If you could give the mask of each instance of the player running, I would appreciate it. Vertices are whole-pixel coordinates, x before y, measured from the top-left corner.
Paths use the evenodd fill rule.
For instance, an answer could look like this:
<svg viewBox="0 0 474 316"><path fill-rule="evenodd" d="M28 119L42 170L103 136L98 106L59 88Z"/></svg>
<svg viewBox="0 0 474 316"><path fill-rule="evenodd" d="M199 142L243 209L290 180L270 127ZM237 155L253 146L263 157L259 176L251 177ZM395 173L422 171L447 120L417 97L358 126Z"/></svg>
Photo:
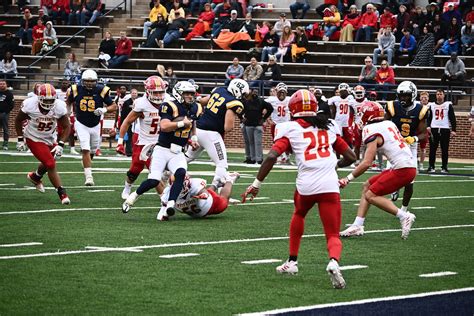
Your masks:
<svg viewBox="0 0 474 316"><path fill-rule="evenodd" d="M266 99L267 102L271 104L274 110L271 114L271 119L270 123L272 140L275 136L275 129L277 124L287 122L290 120L288 105L290 98L291 97L287 96L288 90L287 85L281 82L276 86L276 96L271 96ZM283 153L278 159L277 164L282 164L289 163L290 161L289 153Z"/></svg>

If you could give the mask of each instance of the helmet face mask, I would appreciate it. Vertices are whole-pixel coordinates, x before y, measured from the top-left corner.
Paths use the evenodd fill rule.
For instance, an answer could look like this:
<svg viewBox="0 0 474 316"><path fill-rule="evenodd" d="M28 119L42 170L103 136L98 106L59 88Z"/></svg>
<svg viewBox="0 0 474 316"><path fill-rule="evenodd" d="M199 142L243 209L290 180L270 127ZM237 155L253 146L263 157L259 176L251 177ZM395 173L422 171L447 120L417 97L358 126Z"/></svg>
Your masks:
<svg viewBox="0 0 474 316"><path fill-rule="evenodd" d="M399 100L401 105L404 107L409 107L412 103L412 94L410 93L398 93L397 96Z"/></svg>
<svg viewBox="0 0 474 316"><path fill-rule="evenodd" d="M146 93L147 98L155 107L161 105L164 99L166 91L167 86L164 80L157 76L151 76L145 80L144 85Z"/></svg>
<svg viewBox="0 0 474 316"><path fill-rule="evenodd" d="M50 84L42 84L38 86L37 91L39 107L42 112L48 112L54 108L56 100L56 92L54 87Z"/></svg>
<svg viewBox="0 0 474 316"><path fill-rule="evenodd" d="M283 100L286 98L288 92L288 88L287 88L286 84L285 84L281 82L276 86L276 90L278 99L282 101Z"/></svg>
<svg viewBox="0 0 474 316"><path fill-rule="evenodd" d="M397 88L397 97L400 102L400 103L404 108L408 108L413 105L416 99L417 95L417 88L414 84L413 82L409 81L402 81Z"/></svg>
<svg viewBox="0 0 474 316"><path fill-rule="evenodd" d="M98 81L98 77L96 72L90 69L84 71L81 78L83 86L87 89L90 90L94 89L96 86Z"/></svg>
<svg viewBox="0 0 474 316"><path fill-rule="evenodd" d="M365 88L363 86L359 85L354 88L353 93L356 100L363 100L365 97Z"/></svg>
<svg viewBox="0 0 474 316"><path fill-rule="evenodd" d="M340 97L343 99L347 98L350 93L350 89L349 85L345 83L340 83L338 87Z"/></svg>
<svg viewBox="0 0 474 316"><path fill-rule="evenodd" d="M192 105L195 101L196 90L194 86L194 85L187 81L180 81L176 83L177 84L173 87L172 94L173 96L178 102L188 106Z"/></svg>

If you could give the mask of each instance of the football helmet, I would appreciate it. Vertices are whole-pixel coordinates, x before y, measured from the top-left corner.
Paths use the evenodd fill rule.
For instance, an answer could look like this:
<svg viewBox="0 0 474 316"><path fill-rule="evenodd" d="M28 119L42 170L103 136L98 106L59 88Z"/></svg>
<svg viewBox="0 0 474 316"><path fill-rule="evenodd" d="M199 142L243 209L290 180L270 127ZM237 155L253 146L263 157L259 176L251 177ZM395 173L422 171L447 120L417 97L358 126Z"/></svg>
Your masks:
<svg viewBox="0 0 474 316"><path fill-rule="evenodd" d="M340 85L339 83L338 89L340 93L342 90L346 90L346 91L350 92L350 86L346 83L341 83Z"/></svg>
<svg viewBox="0 0 474 316"><path fill-rule="evenodd" d="M277 93L281 91L283 91L287 93L288 92L288 88L286 84L282 82L280 82L276 87L276 89Z"/></svg>
<svg viewBox="0 0 474 316"><path fill-rule="evenodd" d="M245 80L239 79L233 79L229 84L227 88L228 92L229 92L237 99L242 99L243 96L250 93L249 85L248 84Z"/></svg>
<svg viewBox="0 0 474 316"><path fill-rule="evenodd" d="M82 82L82 84L86 89L91 90L95 88L97 84L98 80L98 78L97 74L94 70L88 69L82 73L82 78L81 76Z"/></svg>
<svg viewBox="0 0 474 316"><path fill-rule="evenodd" d="M356 100L361 100L365 98L365 88L363 86L359 85L357 85L353 90L353 94Z"/></svg>
<svg viewBox="0 0 474 316"><path fill-rule="evenodd" d="M359 113L358 114L359 117L357 121L361 128L369 123L384 120L384 118L385 112L383 108L379 103L371 101L366 101L362 106Z"/></svg>
<svg viewBox="0 0 474 316"><path fill-rule="evenodd" d="M196 90L194 86L194 85L187 81L180 81L175 84L175 85L172 90L172 94L175 99L180 103L187 105L190 105L195 102L195 98ZM184 94L188 94L189 92L192 96L187 96Z"/></svg>
<svg viewBox="0 0 474 316"><path fill-rule="evenodd" d="M57 98L55 89L51 84L47 83L45 84L40 84L37 88L37 92L39 104L40 108L45 111L50 111L54 106Z"/></svg>
<svg viewBox="0 0 474 316"><path fill-rule="evenodd" d="M144 86L147 99L153 104L156 105L160 105L163 101L167 86L165 81L161 78L158 76L149 76L144 82Z"/></svg>
<svg viewBox="0 0 474 316"><path fill-rule="evenodd" d="M290 115L294 118L303 117L307 117L316 116L318 108L318 103L315 96L308 90L304 89L300 89L294 93L291 97L289 101L288 108L289 106Z"/></svg>
<svg viewBox="0 0 474 316"><path fill-rule="evenodd" d="M407 108L413 105L417 97L417 88L416 86L413 82L409 81L403 81L398 85L397 90L397 96L400 103L404 108Z"/></svg>

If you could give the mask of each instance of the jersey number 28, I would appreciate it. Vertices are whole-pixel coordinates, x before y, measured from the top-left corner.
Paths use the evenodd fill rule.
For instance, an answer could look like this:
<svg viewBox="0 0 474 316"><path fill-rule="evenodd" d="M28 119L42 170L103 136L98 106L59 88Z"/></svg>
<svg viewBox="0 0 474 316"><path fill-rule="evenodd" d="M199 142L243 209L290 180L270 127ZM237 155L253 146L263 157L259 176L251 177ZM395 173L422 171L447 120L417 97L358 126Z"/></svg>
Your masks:
<svg viewBox="0 0 474 316"><path fill-rule="evenodd" d="M329 137L327 131L323 130L319 130L317 133L308 131L303 133L303 137L310 140L310 142L304 153L305 161L313 160L318 158L324 158L330 156L329 145Z"/></svg>

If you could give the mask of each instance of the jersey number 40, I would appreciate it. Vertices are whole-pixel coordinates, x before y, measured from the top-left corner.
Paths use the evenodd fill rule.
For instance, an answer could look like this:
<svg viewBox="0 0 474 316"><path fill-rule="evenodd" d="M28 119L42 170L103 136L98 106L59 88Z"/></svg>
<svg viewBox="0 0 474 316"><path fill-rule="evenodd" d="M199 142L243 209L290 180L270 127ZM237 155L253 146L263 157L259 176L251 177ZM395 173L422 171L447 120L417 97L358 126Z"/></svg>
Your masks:
<svg viewBox="0 0 474 316"><path fill-rule="evenodd" d="M329 145L329 137L327 131L323 130L320 130L316 132L317 133L308 131L303 133L303 138L311 140L304 153L305 162L319 158L325 158L330 156Z"/></svg>

